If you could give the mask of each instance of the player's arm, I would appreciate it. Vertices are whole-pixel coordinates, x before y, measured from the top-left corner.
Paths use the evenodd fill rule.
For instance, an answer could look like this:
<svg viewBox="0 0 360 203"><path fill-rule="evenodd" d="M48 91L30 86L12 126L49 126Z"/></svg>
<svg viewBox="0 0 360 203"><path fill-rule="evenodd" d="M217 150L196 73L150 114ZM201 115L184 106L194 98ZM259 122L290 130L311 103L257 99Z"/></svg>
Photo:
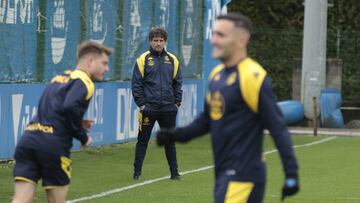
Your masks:
<svg viewBox="0 0 360 203"><path fill-rule="evenodd" d="M132 83L132 92L134 100L138 107L144 106L145 104L145 98L143 84L143 77L138 66L138 63L136 62L133 70Z"/></svg>
<svg viewBox="0 0 360 203"><path fill-rule="evenodd" d="M86 111L84 108L83 104L87 102L86 100L87 94L88 96L88 91L84 83L79 79L78 79L73 82L73 83L66 95L63 105L64 113L66 116L71 132L74 132L74 137L80 141L82 145L86 145L88 141L89 137L87 136L86 129L84 129L83 124L83 117Z"/></svg>
<svg viewBox="0 0 360 203"><path fill-rule="evenodd" d="M163 145L167 143L176 142L187 142L197 137L207 134L210 130L210 120L208 112L208 107L205 101L205 104L204 111L202 112L188 125L187 126L174 129L164 129L160 130L157 134L157 142L159 146Z"/></svg>
<svg viewBox="0 0 360 203"><path fill-rule="evenodd" d="M179 66L177 74L174 79L173 82L173 88L175 99L175 104L179 107L181 105L182 97L182 75L180 67Z"/></svg>
<svg viewBox="0 0 360 203"><path fill-rule="evenodd" d="M294 180L296 184L294 187L290 188L290 193L286 195L290 195L295 194L298 190L298 164L292 146L291 136L287 128L282 114L277 104L274 93L273 94L271 79L266 77L263 83L260 91L259 100L259 113L261 120L265 127L269 130L280 155L282 163L286 178L286 182L289 180ZM284 187L285 189L286 183Z"/></svg>
<svg viewBox="0 0 360 203"><path fill-rule="evenodd" d="M259 112L262 122L268 130L269 130L277 148L279 151L284 169L286 174L292 174L297 173L298 169L297 160L296 160L292 146L291 136L287 129L283 116L279 108L275 99L275 96L272 90L271 83L271 78L266 77L264 81L260 92L259 105Z"/></svg>

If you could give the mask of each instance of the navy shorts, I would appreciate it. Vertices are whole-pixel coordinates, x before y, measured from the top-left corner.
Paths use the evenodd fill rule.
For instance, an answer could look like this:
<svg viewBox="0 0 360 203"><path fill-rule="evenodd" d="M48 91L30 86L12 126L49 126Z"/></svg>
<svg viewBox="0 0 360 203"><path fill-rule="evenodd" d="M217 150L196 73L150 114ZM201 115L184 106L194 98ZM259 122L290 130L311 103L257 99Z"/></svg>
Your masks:
<svg viewBox="0 0 360 203"><path fill-rule="evenodd" d="M232 179L231 176L224 176L216 181L214 198L216 203L232 202L251 203L261 203L263 200L265 189L265 183L257 183L240 181Z"/></svg>
<svg viewBox="0 0 360 203"><path fill-rule="evenodd" d="M45 189L49 189L68 185L70 183L71 171L71 161L68 157L39 151L31 149L21 147L17 147L15 151L15 164L13 174L15 181L24 181L32 183L36 185L39 180L42 179L42 184Z"/></svg>

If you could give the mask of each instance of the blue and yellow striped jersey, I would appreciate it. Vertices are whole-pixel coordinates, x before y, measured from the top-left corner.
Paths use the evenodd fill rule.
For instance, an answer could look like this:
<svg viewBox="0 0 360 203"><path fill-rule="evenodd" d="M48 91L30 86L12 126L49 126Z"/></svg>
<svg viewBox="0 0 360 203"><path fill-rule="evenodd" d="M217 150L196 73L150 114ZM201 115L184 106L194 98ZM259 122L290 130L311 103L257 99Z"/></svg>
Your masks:
<svg viewBox="0 0 360 203"><path fill-rule="evenodd" d="M77 139L84 145L87 141L88 137L85 130L82 126L82 120L87 109L94 90L94 84L87 74L83 71L77 69L73 71L66 71L62 74L55 76L50 83L45 89L40 99L36 116L32 119L26 128L24 133L19 142L18 146L39 150L70 154L69 153L71 146L73 137Z"/></svg>
<svg viewBox="0 0 360 203"><path fill-rule="evenodd" d="M210 132L212 137L212 144L215 162L215 169L216 177L226 175L233 176L240 181L265 182L265 161L263 155L263 131L265 127L270 131L281 156L283 162L285 173L289 174L296 173L298 169L297 162L292 147L291 139L282 115L277 105L271 86L271 81L266 72L261 66L250 58L246 58L234 67L224 67L224 65L220 65L213 69L209 79L209 86L205 103L204 110L192 123L185 127L179 128L175 131L176 140L185 142L195 137L203 135Z"/></svg>

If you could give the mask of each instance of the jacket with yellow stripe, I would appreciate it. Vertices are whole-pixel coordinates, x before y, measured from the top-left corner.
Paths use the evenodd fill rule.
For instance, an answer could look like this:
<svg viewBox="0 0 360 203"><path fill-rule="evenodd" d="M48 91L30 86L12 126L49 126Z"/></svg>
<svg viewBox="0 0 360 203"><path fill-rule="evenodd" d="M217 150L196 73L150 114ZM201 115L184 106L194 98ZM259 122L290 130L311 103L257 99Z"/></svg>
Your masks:
<svg viewBox="0 0 360 203"><path fill-rule="evenodd" d="M271 86L271 79L266 75L266 71L257 63L250 58L246 58L234 67L226 67L220 65L214 69L210 75L209 88L206 98L204 110L192 123L185 127L176 129L174 139L181 142L186 142L196 137L210 132L212 137L212 144L215 162L215 173L217 178L224 176L230 176L234 179L241 181L260 182L266 182L265 158L263 154L263 131L266 127L270 132L281 157L285 173L289 175L296 174L298 169L297 161L294 154L290 135L288 131L281 112L278 107Z"/></svg>
<svg viewBox="0 0 360 203"><path fill-rule="evenodd" d="M153 111L161 111L168 112L177 110L175 104L180 104L182 99L182 92L181 88L182 84L182 78L178 59L172 54L164 50L160 53L156 52L151 47L149 51L145 52L137 58L133 71L132 84L132 92L135 102L139 107L145 105L145 109Z"/></svg>
<svg viewBox="0 0 360 203"><path fill-rule="evenodd" d="M57 153L68 155L72 146L73 137L77 139L83 144L87 143L88 137L86 131L82 125L82 120L87 109L94 90L94 84L87 74L83 71L77 69L73 71L66 71L62 74L55 76L47 86L43 92L39 102L36 116L33 118L27 126L17 146L22 147L29 148L41 151Z"/></svg>

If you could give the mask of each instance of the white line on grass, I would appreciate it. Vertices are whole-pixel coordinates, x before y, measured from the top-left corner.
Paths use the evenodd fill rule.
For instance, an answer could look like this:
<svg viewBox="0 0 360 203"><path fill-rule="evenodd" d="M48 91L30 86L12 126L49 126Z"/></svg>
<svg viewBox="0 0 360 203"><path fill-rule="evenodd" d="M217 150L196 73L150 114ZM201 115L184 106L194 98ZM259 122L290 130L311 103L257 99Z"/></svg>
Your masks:
<svg viewBox="0 0 360 203"><path fill-rule="evenodd" d="M162 180L169 179L170 176L164 176L164 177L148 180L143 182L115 189L104 192L86 197L78 198L80 199L71 200L67 201L67 203L71 203L78 202L82 201L89 200L106 196L116 193L118 193L127 190L142 186L150 184L161 181ZM183 172L180 174L182 175L199 172L202 171L210 169L214 167L213 165L209 166L203 167L196 169L192 170Z"/></svg>
<svg viewBox="0 0 360 203"><path fill-rule="evenodd" d="M336 137L327 137L329 138L321 139L321 140L308 143L300 145L294 145L293 148L297 148L308 147L314 145L320 144L325 142L338 138ZM265 155L273 153L279 151L276 149L272 150L271 150L264 152Z"/></svg>
<svg viewBox="0 0 360 203"><path fill-rule="evenodd" d="M111 190L107 191L97 194L76 199L67 201L67 203L72 203L84 201L102 197L128 190L157 182L164 180L169 178L169 176L165 176L163 177L149 180L139 183ZM298 148L307 147L323 143L338 138L336 137L327 137L329 138L322 139L318 141L308 143L300 145L294 145L293 148ZM203 171L214 168L214 165L209 165L211 166L207 166L192 170L186 171L179 174L184 175ZM273 150L267 151L263 154L269 154L277 152L279 150Z"/></svg>
<svg viewBox="0 0 360 203"><path fill-rule="evenodd" d="M344 200L360 200L360 197L335 197L335 199ZM280 198L280 195L275 195L271 194L267 196L270 198Z"/></svg>

